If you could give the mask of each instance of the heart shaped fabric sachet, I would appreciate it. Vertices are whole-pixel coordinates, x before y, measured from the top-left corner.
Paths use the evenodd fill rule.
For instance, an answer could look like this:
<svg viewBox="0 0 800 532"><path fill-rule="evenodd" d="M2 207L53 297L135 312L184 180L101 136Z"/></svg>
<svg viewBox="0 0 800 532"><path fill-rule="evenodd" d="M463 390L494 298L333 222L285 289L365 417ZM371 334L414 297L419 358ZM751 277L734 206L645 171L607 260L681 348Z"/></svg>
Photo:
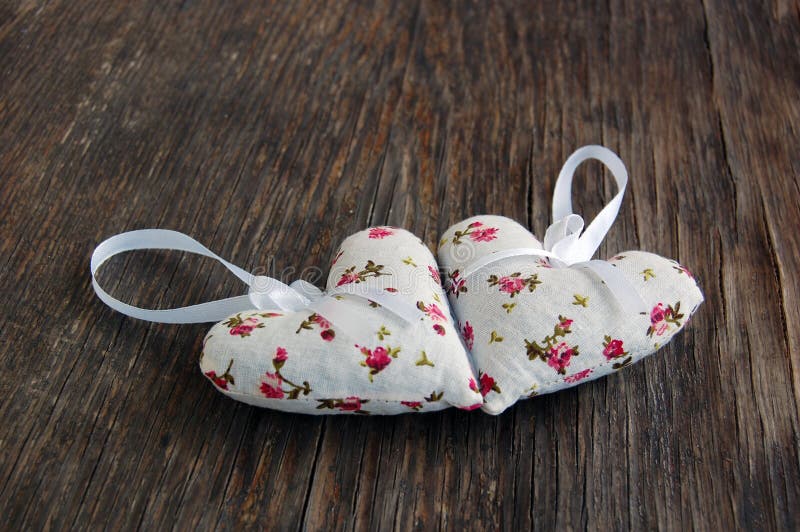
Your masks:
<svg viewBox="0 0 800 532"><path fill-rule="evenodd" d="M478 372L478 388L484 396L483 410L494 414L502 412L520 398L557 391L619 370L656 351L682 329L704 298L689 270L674 261L649 253L637 251L623 252L606 261L590 260L616 217L628 177L623 164L613 152L595 145L578 150L566 163L555 186L553 214L556 221L548 230L544 245L519 223L501 216L475 216L448 228L440 242L438 257L446 276L445 282L450 302ZM583 234L583 220L571 212L570 194L572 175L579 164L589 158L599 159L611 169L621 191L600 213Z"/></svg>
<svg viewBox="0 0 800 532"><path fill-rule="evenodd" d="M433 255L421 240L405 230L388 227L374 227L347 238L340 247L330 271L326 293L299 280L288 286L272 278L252 276L218 257L187 236L170 231L154 230L136 231L115 236L98 246L92 261L92 274L112 255L135 249L175 249L202 254L219 260L250 286L250 295L179 309L159 311L140 309L123 304L103 291L93 276L93 283L99 297L113 308L131 316L152 321L183 323L221 320L207 333L200 361L201 371L220 392L245 403L279 410L317 414L391 414L434 411L453 406L470 410L481 405L468 355L451 318Z"/></svg>

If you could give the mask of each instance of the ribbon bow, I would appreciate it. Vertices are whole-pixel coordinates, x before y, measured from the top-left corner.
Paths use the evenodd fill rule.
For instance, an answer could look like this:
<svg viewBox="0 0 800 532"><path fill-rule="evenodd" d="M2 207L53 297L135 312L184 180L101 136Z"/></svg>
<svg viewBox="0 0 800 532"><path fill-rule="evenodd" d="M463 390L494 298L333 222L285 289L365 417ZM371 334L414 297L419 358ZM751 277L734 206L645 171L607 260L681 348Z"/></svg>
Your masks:
<svg viewBox="0 0 800 532"><path fill-rule="evenodd" d="M590 270L603 281L624 309L639 313L647 312L647 305L630 281L616 267L605 261L591 259L609 230L617 216L628 180L628 175L623 162L614 152L602 146L590 145L579 148L567 159L560 172L554 189L553 206L553 222L546 231L543 249L531 248L515 248L496 252L478 260L465 269L464 278L489 264L509 257L529 255L547 257L555 268L580 268ZM584 231L584 218L572 212L571 190L574 172L580 164L589 159L597 159L607 166L616 181L619 190L612 200L603 208Z"/></svg>
<svg viewBox="0 0 800 532"><path fill-rule="evenodd" d="M297 311L308 310L318 313L349 335L357 338L363 335L363 316L356 316L351 312L342 312L339 299L344 295L350 295L376 302L410 325L424 316L421 311L398 294L358 284L345 285L326 292L303 280L297 280L288 285L276 279L265 276L255 276L221 258L192 238L180 232L156 229L147 229L122 233L109 238L97 246L91 258L91 271L93 287L98 297L109 307L128 316L148 321L164 323L195 323L219 321L235 313L251 309L266 310ZM230 271L249 286L248 294L175 309L156 310L139 308L117 300L101 288L95 274L100 266L113 256L124 252L143 249L159 249L185 251L212 258L220 262Z"/></svg>

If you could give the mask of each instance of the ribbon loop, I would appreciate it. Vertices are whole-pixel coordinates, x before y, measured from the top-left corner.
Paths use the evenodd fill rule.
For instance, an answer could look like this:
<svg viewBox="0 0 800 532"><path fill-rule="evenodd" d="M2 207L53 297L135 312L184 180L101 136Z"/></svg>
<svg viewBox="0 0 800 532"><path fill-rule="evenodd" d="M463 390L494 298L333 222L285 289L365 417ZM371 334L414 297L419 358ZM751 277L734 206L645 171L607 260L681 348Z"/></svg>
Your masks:
<svg viewBox="0 0 800 532"><path fill-rule="evenodd" d="M117 311L132 317L148 321L164 323L199 323L220 320L241 310L243 306L247 306L249 300L248 296L241 296L179 308L162 310L144 309L124 303L114 298L100 287L95 274L100 266L113 256L128 251L148 249L162 249L183 251L197 254L217 260L244 282L249 284L250 274L244 270L224 260L187 235L172 230L147 229L127 232L111 237L97 246L93 253L90 265L93 287L98 297L107 305Z"/></svg>
<svg viewBox="0 0 800 532"><path fill-rule="evenodd" d="M317 312L352 336L358 337L362 328L363 316L350 316L339 307L337 297L341 295L350 295L374 301L396 315L408 325L422 318L423 314L417 307L398 294L362 285L350 285L338 288L326 293L305 280L296 280L290 286L277 279L265 276L255 276L223 259L187 235L171 230L149 229L122 233L109 238L97 246L92 255L90 266L93 287L98 297L109 307L128 316L148 321L164 323L197 323L219 321L230 315L254 308L262 310L301 311L307 309ZM113 256L124 252L144 249L159 249L185 251L215 259L248 285L248 295L239 296L180 308L159 310L139 308L117 300L100 287L96 274L101 265Z"/></svg>
<svg viewBox="0 0 800 532"><path fill-rule="evenodd" d="M605 164L614 178L619 191L580 235L583 224L582 218L578 230L565 235L566 238L574 234L578 237L570 240L565 245L557 241L551 242L548 248L546 237L545 249L554 250L559 243L560 254L568 264L589 261L599 247L617 217L628 181L628 174L623 162L614 152L602 146L590 145L578 149L567 159L560 172L555 185L552 208L554 223L551 227L557 226L562 220L569 220L573 217L571 197L573 176L579 165L589 159L595 159Z"/></svg>
<svg viewBox="0 0 800 532"><path fill-rule="evenodd" d="M628 175L623 162L616 154L607 148L595 144L577 149L565 162L555 184L553 202L553 222L546 231L543 249L531 248L517 248L499 251L479 259L464 269L464 277L474 274L478 270L494 262L516 256L530 256L547 257L552 265L559 268L572 267L590 270L604 282L623 308L632 312L641 313L647 311L647 305L631 283L617 268L605 261L591 259L616 219L628 180ZM612 200L603 208L584 231L584 218L572 212L572 182L575 170L587 159L597 159L606 165L614 178L619 190Z"/></svg>

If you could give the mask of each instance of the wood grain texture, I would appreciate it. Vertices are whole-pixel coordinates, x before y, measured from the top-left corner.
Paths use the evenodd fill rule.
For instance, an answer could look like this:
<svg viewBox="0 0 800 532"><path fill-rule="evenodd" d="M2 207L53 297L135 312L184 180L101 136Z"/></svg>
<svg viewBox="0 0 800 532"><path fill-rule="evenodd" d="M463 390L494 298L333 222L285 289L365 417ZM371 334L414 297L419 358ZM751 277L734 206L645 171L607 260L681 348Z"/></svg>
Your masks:
<svg viewBox="0 0 800 532"><path fill-rule="evenodd" d="M412 529L619 529L796 530L800 525L800 282L800 185L800 4L795 0L756 1L460 2L294 2L0 1L0 357L0 512L3 528L408 530ZM241 266L300 270L328 264L342 238L373 223L405 226L432 245L448 225L479 212L508 215L542 234L548 223L553 182L566 155L584 143L605 143L626 161L632 180L620 215L600 255L640 248L678 259L696 272L707 299L690 327L656 356L613 376L565 392L520 403L499 417L458 411L387 418L326 418L283 414L240 405L218 394L197 372L197 356L206 326L168 326L134 321L104 308L91 291L87 262L95 244L112 234L136 228L159 227L184 231ZM220 267L187 255L138 252L111 262L102 272L112 292L141 305L174 306L241 293L241 286ZM614 193L612 181L590 164L579 179L578 210L593 216Z"/></svg>

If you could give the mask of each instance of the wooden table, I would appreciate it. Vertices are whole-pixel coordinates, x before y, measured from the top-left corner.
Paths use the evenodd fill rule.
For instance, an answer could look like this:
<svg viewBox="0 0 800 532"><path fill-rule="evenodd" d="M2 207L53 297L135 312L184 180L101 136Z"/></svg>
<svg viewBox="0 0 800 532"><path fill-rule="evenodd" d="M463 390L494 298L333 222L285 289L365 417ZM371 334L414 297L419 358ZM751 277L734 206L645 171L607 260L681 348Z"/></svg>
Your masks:
<svg viewBox="0 0 800 532"><path fill-rule="evenodd" d="M446 3L426 1L255 4L249 1L31 2L0 3L0 201L2 207L0 345L0 528L289 529L709 529L797 529L800 525L799 419L800 381L800 186L800 5L797 1L593 2ZM246 407L222 396L198 373L197 358L207 325L158 325L129 319L105 307L90 290L89 255L100 240L126 230L156 226L184 231L243 267L301 268L328 264L342 238L373 223L408 227L432 246L448 225L474 213L507 214L542 234L548 223L554 178L568 153L587 142L608 145L625 159L632 179L622 210L599 255L640 248L678 259L695 271L708 299L686 331L655 356L610 378L519 404L499 417L460 411L386 418L300 416ZM174 253L134 254L112 261L103 273L113 294L140 305L175 306L242 293L238 281L210 261ZM578 210L591 216L614 194L614 186L597 164L581 172Z"/></svg>

